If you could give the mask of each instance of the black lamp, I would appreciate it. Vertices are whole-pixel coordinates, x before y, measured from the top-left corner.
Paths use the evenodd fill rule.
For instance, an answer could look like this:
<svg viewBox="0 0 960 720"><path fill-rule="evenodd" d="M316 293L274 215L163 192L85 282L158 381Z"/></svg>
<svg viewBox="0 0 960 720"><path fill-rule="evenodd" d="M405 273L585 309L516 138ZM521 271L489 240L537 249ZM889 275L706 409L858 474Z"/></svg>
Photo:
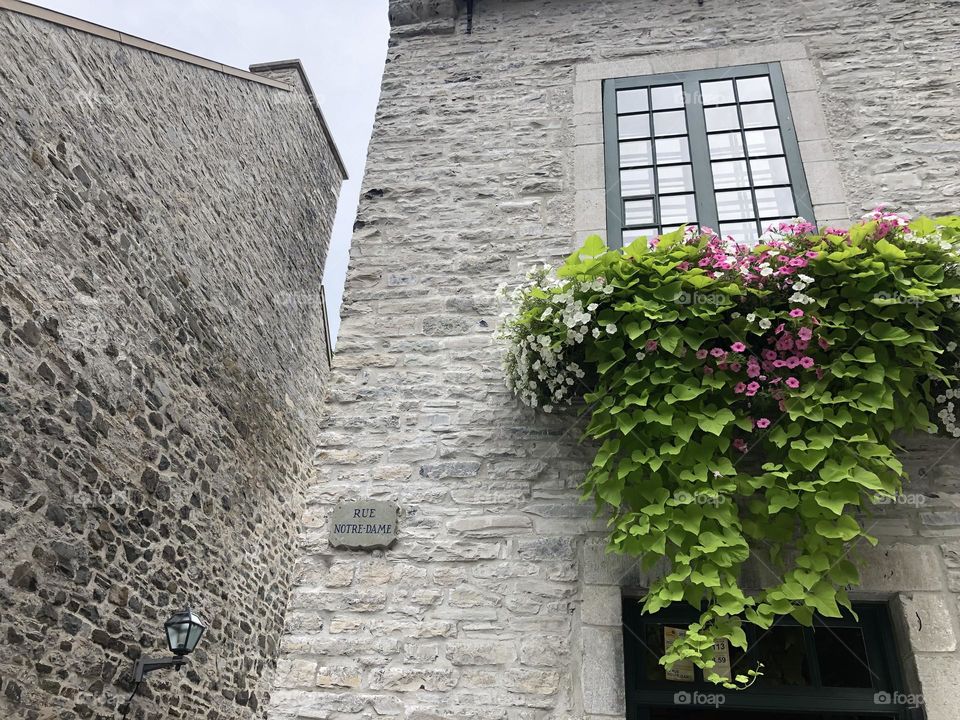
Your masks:
<svg viewBox="0 0 960 720"><path fill-rule="evenodd" d="M195 649L206 627L200 617L190 609L186 608L170 617L164 625L168 646L174 657L162 658L150 658L142 657L136 661L134 668L133 679L139 685L143 680L146 674L155 670L171 667L178 669L187 662L185 657Z"/></svg>

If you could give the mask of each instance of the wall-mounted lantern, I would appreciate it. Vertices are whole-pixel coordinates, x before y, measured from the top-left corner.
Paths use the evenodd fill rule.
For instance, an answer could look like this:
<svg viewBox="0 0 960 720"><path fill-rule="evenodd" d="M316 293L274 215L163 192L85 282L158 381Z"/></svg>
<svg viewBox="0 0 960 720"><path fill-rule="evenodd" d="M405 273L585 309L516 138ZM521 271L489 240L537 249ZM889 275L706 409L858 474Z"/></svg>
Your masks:
<svg viewBox="0 0 960 720"><path fill-rule="evenodd" d="M177 670L187 662L186 656L195 649L205 630L206 626L199 616L188 608L171 616L164 625L169 650L173 653L173 657L158 658L140 657L134 665L133 678L136 684L133 692L127 702L127 709L139 686L147 674L156 670L173 667Z"/></svg>

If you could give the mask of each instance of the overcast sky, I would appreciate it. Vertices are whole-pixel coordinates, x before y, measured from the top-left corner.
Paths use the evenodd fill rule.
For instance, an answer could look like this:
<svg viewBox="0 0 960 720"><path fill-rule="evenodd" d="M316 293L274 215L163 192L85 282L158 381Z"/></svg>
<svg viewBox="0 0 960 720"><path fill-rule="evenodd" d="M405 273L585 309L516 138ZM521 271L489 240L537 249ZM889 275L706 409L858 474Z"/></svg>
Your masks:
<svg viewBox="0 0 960 720"><path fill-rule="evenodd" d="M324 280L330 311L330 324L335 337L339 324L339 310L366 153L379 93L389 31L386 0L175 0L33 0L36 4L240 68L256 63L300 58L350 175L342 190Z"/></svg>

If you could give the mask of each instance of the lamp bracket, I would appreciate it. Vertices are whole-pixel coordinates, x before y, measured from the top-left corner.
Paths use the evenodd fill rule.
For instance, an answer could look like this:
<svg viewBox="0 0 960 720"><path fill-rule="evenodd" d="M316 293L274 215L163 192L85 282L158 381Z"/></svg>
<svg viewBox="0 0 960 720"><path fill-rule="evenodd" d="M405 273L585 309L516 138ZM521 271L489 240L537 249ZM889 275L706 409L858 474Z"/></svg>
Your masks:
<svg viewBox="0 0 960 720"><path fill-rule="evenodd" d="M180 667L187 663L187 658L180 656L173 656L164 658L156 658L142 657L137 660L134 667L133 680L138 683L144 679L145 675L156 670L167 668L173 668L179 670Z"/></svg>

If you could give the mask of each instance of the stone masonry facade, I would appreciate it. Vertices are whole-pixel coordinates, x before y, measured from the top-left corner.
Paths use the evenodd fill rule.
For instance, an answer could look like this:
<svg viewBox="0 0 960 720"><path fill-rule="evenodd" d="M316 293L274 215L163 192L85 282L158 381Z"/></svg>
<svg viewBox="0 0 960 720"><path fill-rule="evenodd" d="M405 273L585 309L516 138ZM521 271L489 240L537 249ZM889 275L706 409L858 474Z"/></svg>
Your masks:
<svg viewBox="0 0 960 720"><path fill-rule="evenodd" d="M516 282L530 265L564 258L603 212L602 198L588 182L603 139L597 119L600 81L642 66L657 72L714 67L722 53L736 64L782 61L800 68L792 112L812 134L801 152L813 193L831 221L848 221L881 201L894 201L909 211L937 214L957 211L960 153L956 3L719 0L664 2L649 0L480 0L472 5L471 34L464 2L393 0L393 30L356 229L327 412L307 499L300 554L269 716L272 720L371 718L406 720L532 720L625 717L620 593L645 585L634 560L604 554L604 522L577 500L588 452L578 445L576 416L543 417L519 406L503 388L495 330L497 285ZM954 720L960 707L958 633L960 582L960 456L953 442L909 440L903 456L914 476L915 504L889 506L870 524L880 546L857 549L864 576L856 598L887 600L893 611L909 688L924 695L929 720ZM401 509L398 541L388 550L368 552L331 549L327 521L338 500L361 498L398 502Z"/></svg>
<svg viewBox="0 0 960 720"><path fill-rule="evenodd" d="M343 169L294 62L261 67L259 76L210 63L100 28L4 0L0 7L0 715L5 720L116 719L131 689L130 672L138 655L167 656L162 623L188 602L210 625L186 669L151 674L131 704L130 719L207 718L214 720L264 717L291 583L295 547L328 370L320 285Z"/></svg>

